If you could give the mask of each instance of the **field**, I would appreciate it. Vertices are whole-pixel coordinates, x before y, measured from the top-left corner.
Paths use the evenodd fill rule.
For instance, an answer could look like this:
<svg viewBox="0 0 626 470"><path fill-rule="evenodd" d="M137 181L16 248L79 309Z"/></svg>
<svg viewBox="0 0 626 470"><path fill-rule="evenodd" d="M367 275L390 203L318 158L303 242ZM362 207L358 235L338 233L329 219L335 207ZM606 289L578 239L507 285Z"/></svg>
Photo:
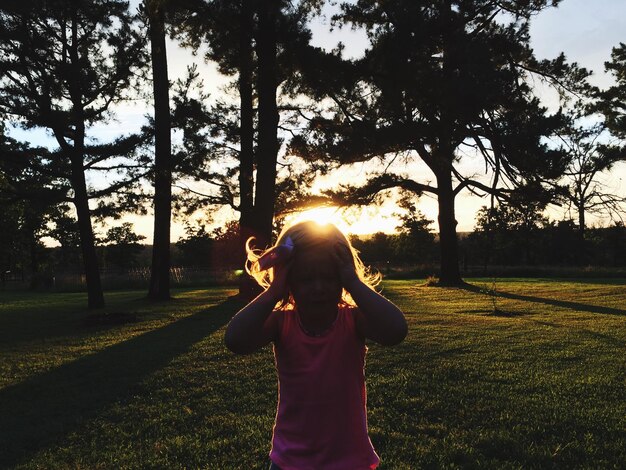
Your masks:
<svg viewBox="0 0 626 470"><path fill-rule="evenodd" d="M622 468L626 459L626 280L501 280L477 279L466 289L426 287L422 281L388 281L383 292L405 311L409 324L408 338L394 349L370 345L367 367L370 436L382 460L380 469L461 468L523 469L536 468ZM205 290L180 290L171 304L149 304L141 291L108 292L106 315L92 316L85 308L85 295L0 292L0 468L82 469L145 468L266 469L276 398L276 381L271 348L245 358L229 353L223 346L224 326L242 304L228 298L235 292L224 287Z"/></svg>

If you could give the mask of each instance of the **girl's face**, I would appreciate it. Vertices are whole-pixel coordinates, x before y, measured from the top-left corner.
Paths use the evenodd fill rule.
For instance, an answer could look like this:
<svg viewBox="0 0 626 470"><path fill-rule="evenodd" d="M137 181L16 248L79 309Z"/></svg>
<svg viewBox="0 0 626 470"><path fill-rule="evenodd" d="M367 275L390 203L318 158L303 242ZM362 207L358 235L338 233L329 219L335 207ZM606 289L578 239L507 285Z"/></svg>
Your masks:
<svg viewBox="0 0 626 470"><path fill-rule="evenodd" d="M342 287L335 261L329 250L323 249L300 250L296 251L289 275L289 286L296 305L300 308L336 308L341 298Z"/></svg>

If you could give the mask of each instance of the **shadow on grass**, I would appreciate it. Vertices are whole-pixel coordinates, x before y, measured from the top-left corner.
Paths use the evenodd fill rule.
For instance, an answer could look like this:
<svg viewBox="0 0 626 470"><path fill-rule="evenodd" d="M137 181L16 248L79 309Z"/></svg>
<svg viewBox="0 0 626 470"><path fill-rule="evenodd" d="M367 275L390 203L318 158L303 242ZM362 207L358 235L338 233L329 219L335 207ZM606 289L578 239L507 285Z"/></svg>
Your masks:
<svg viewBox="0 0 626 470"><path fill-rule="evenodd" d="M615 315L626 315L626 310L608 307L585 304L577 302L566 301L546 298L526 295L516 294L499 290L488 294L497 297L530 302L541 303L548 305L565 308L577 311L591 313ZM461 288L471 292L484 294L485 292L483 288L470 284L466 284Z"/></svg>
<svg viewBox="0 0 626 470"><path fill-rule="evenodd" d="M613 347L622 348L626 347L626 341L607 334L579 327L576 330L587 336L596 340L598 340L608 344ZM534 319L536 320L532 320L534 323L554 328L565 328L565 325L547 321L543 321Z"/></svg>
<svg viewBox="0 0 626 470"><path fill-rule="evenodd" d="M465 313L478 315L489 316L504 317L508 318L525 316L530 314L527 313L507 310L507 311L498 308L494 309L486 309L478 309L462 310L457 313Z"/></svg>
<svg viewBox="0 0 626 470"><path fill-rule="evenodd" d="M234 300L229 300L157 329L115 345L94 354L86 356L50 371L30 378L21 383L0 390L0 468L7 468L22 462L69 433L83 421L90 418L107 406L136 392L143 379L168 364L171 360L187 351L196 343L225 325L242 303Z"/></svg>
<svg viewBox="0 0 626 470"><path fill-rule="evenodd" d="M10 310L0 311L0 343L5 347L21 343L47 341L78 336L85 336L88 330L84 327L89 327L89 332L95 331L99 328L103 329L122 324L124 321L113 322L115 317L120 320L124 316L129 320L141 321L143 312L150 307L149 301L142 297L137 298L107 299L107 306L103 311L85 317L85 299L77 296L70 296L63 294L56 294L40 296L36 293L28 293L20 298L22 304ZM119 303L122 303L124 312L115 312Z"/></svg>

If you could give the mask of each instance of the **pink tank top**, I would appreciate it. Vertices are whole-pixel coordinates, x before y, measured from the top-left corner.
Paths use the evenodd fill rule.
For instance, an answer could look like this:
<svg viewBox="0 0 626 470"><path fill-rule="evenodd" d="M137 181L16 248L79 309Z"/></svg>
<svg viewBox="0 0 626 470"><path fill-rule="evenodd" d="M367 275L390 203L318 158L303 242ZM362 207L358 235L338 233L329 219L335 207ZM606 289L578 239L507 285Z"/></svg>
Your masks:
<svg viewBox="0 0 626 470"><path fill-rule="evenodd" d="M366 393L364 377L366 346L356 333L354 312L348 307L339 309L337 318L330 329L318 337L308 335L302 330L296 311L284 311L281 318L280 336L274 347L274 351L279 381L279 398L270 459L283 470L368 470L376 468L379 462L368 435L366 411Z"/></svg>

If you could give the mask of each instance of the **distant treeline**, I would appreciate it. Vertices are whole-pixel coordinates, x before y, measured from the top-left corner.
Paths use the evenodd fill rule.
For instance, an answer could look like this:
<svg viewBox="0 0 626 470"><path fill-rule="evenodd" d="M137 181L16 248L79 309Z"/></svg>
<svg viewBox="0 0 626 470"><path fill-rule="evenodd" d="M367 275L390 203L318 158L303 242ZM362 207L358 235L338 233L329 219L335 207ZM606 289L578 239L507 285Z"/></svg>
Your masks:
<svg viewBox="0 0 626 470"><path fill-rule="evenodd" d="M509 272L514 273L520 271L505 268L528 268L523 272L527 275L546 275L545 267L578 268L626 268L626 227L620 223L605 228L588 228L582 233L572 221L544 222L541 226L505 228L482 227L474 231L459 234L460 269L465 275ZM397 234L376 233L369 236L351 236L351 241L366 263L385 273L395 270L402 272L437 275L440 249L438 237L427 227L431 222L422 218L420 223L406 224ZM237 224L233 222L208 232L204 226L188 229L185 237L174 244L172 252L172 266L229 272L241 268L241 258ZM1 284L6 285L15 281L34 287L48 287L54 277L80 274L82 265L79 245L50 248L40 247L32 253L26 248L20 253L14 253L13 264L4 266ZM104 272L120 273L150 267L151 246L140 243L132 237L123 237L120 241L98 246L98 254Z"/></svg>
<svg viewBox="0 0 626 470"><path fill-rule="evenodd" d="M519 266L626 267L626 227L620 224L604 228L591 228L586 230L582 240L576 226L567 220L531 230L517 229L504 230L496 232L480 231L459 234L461 272L467 271L468 267L477 268ZM393 234L377 233L369 237L352 237L353 244L361 253L362 258L366 263L384 266L387 262L392 266L438 265L439 243L435 237L424 237L411 243L407 234Z"/></svg>

